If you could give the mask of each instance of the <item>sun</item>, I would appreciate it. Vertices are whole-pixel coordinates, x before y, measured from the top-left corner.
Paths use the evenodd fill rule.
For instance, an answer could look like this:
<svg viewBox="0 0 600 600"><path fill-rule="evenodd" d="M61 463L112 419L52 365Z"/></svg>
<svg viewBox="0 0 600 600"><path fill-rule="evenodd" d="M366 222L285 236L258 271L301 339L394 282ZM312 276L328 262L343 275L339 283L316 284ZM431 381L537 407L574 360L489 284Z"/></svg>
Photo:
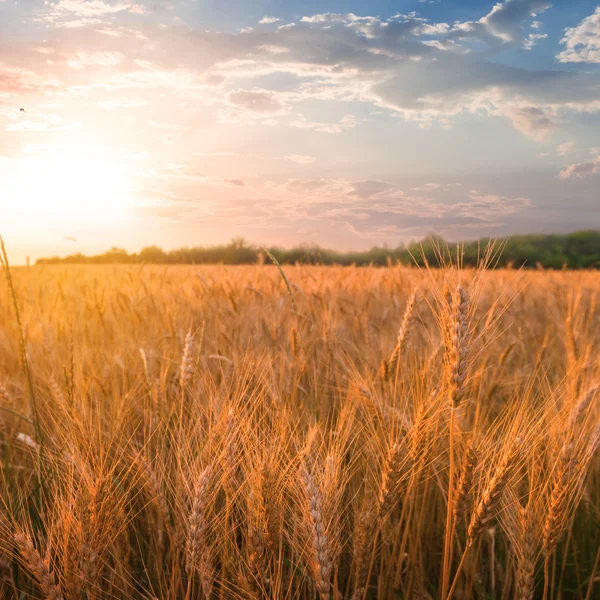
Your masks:
<svg viewBox="0 0 600 600"><path fill-rule="evenodd" d="M131 205L132 187L124 165L120 164L106 149L83 145L55 146L26 155L15 163L13 172L8 175L8 190L4 193L9 215L18 220L26 218L29 222L38 224L71 226L76 225L103 226L125 218Z"/></svg>

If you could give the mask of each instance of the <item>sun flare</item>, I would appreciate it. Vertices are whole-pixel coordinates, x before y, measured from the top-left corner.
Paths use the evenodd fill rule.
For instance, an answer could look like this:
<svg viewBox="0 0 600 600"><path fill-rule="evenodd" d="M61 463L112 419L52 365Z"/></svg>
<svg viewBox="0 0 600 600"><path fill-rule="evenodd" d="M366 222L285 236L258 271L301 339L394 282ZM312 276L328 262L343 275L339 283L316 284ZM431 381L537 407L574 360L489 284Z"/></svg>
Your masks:
<svg viewBox="0 0 600 600"><path fill-rule="evenodd" d="M50 225L58 223L65 225L105 225L125 218L131 205L132 185L124 167L104 149L80 145L65 147L52 147L41 152L34 149L15 162L14 169L8 174L7 189L5 196L9 216L18 221L30 217Z"/></svg>

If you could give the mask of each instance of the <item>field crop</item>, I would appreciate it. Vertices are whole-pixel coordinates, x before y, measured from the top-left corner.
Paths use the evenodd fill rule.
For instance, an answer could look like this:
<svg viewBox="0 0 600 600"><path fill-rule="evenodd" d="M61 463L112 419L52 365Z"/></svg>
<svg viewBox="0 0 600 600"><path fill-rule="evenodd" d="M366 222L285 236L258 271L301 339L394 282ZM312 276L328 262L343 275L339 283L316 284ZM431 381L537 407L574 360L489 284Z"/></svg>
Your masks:
<svg viewBox="0 0 600 600"><path fill-rule="evenodd" d="M13 269L0 283L0 571L3 598L178 598L517 599L598 598L600 593L600 391L600 277L597 272L328 267L284 266L290 290L274 266L72 266Z"/></svg>

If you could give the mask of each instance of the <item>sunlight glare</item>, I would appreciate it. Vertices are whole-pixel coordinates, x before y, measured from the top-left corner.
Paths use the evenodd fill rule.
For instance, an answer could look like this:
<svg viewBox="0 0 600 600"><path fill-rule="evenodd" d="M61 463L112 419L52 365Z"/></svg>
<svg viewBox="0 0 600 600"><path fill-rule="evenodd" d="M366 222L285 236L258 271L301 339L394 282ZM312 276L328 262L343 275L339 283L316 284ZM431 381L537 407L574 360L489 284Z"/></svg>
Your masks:
<svg viewBox="0 0 600 600"><path fill-rule="evenodd" d="M131 184L124 165L120 165L107 151L89 146L52 147L46 152L27 155L17 161L13 172L8 175L8 190L3 194L6 199L8 214L18 221L33 216L37 222L43 218L47 225L106 225L124 218L131 203Z"/></svg>

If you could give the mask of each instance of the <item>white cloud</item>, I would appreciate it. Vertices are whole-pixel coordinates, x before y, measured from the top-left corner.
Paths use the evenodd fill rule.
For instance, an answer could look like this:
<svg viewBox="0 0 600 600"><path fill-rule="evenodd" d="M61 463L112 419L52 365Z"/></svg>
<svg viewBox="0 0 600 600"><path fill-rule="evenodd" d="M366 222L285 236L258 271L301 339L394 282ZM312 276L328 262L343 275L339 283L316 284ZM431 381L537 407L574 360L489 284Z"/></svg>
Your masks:
<svg viewBox="0 0 600 600"><path fill-rule="evenodd" d="M67 59L67 64L70 68L79 69L88 66L113 67L120 64L124 60L124 55L120 52L89 52L81 50Z"/></svg>
<svg viewBox="0 0 600 600"><path fill-rule="evenodd" d="M377 21L377 18L369 16L358 16L352 13L324 13L311 16L306 16L302 17L301 22L308 23L316 23L320 24L327 23L372 23Z"/></svg>
<svg viewBox="0 0 600 600"><path fill-rule="evenodd" d="M289 53L290 51L289 49L281 46L279 46L272 44L266 44L258 47L260 48L258 49L264 50L269 53L274 54L280 54Z"/></svg>
<svg viewBox="0 0 600 600"><path fill-rule="evenodd" d="M411 191L433 191L439 189L442 185L438 183L425 183L423 185L411 188Z"/></svg>
<svg viewBox="0 0 600 600"><path fill-rule="evenodd" d="M488 32L506 42L510 42L520 39L522 35L522 28L521 24L523 20L529 17L536 16L551 7L551 2L544 0L505 0L505 2L498 2L489 14L480 20Z"/></svg>
<svg viewBox="0 0 600 600"><path fill-rule="evenodd" d="M583 19L576 27L568 28L565 31L565 36L560 42L566 46L564 50L558 54L556 58L562 63L576 62L600 63L600 6L598 6L594 13Z"/></svg>
<svg viewBox="0 0 600 600"><path fill-rule="evenodd" d="M487 43L501 42L507 44L518 42L523 38L523 31L522 22L531 17L534 17L551 7L551 3L546 0L506 0L502 2L497 2L489 13L477 21L459 22L455 23L450 33L450 37L457 39L479 39ZM540 21L533 21L539 25Z"/></svg>
<svg viewBox="0 0 600 600"><path fill-rule="evenodd" d="M106 2L102 0L59 0L55 3L45 2L45 7L38 12L37 20L53 24L56 28L75 29L83 28L93 25L103 24L105 18L125 12L132 14L141 15L146 13L145 5L132 2Z"/></svg>
<svg viewBox="0 0 600 600"><path fill-rule="evenodd" d="M211 105L221 105L219 121L236 123L252 121L274 126L279 123L275 117L289 114L295 104L310 100L366 102L426 126L434 124L450 127L455 116L467 114L508 116L520 132L538 139L546 139L562 111L592 111L600 109L597 91L600 77L596 74L528 70L488 60L487 48L470 43L475 39L488 45L507 44L530 46L544 33L523 34L523 24L550 5L544 0L509 0L497 4L482 20L452 25L431 22L414 14L400 15L384 20L371 16L328 13L304 17L292 27L262 27L242 33L222 34L211 31L183 32L165 25L157 29L147 27L132 40L125 32L105 27L101 29L103 41L93 40L95 52L104 41L103 52L124 52L142 70L134 71L122 64L109 84L113 90L118 86L172 89L179 97L187 96ZM333 123L317 116L297 117L289 123L292 127L336 134L355 126L359 120L351 116ZM286 84L286 91L251 88L256 77L264 87L269 75L276 82L282 72L294 76ZM133 6L123 1L113 4L91 0L95 12ZM139 44L139 35L154 40L152 44ZM109 41L116 35L120 36L118 42ZM169 53L158 51L169 46ZM239 89L230 89L234 81Z"/></svg>
<svg viewBox="0 0 600 600"><path fill-rule="evenodd" d="M580 178L600 173L600 151L593 158L587 161L572 164L568 166L559 173L558 178L565 180L573 177Z"/></svg>
<svg viewBox="0 0 600 600"><path fill-rule="evenodd" d="M269 16L265 16L258 22L261 24L271 24L275 23L280 22L281 19L276 17Z"/></svg>
<svg viewBox="0 0 600 600"><path fill-rule="evenodd" d="M146 40L148 39L140 30L136 29L119 26L117 27L107 25L101 28L95 30L96 32L106 36L120 38L125 36L139 40Z"/></svg>
<svg viewBox="0 0 600 600"><path fill-rule="evenodd" d="M536 14L548 7L550 2L539 0L509 0L498 4L479 21L453 24L435 23L408 13L383 20L375 17L330 13L308 16L289 27L259 27L249 32L226 34L202 30L186 31L164 24L157 28L149 24L132 36L123 27L102 26L69 33L89 41L89 55L70 58L72 68L79 67L78 93L85 94L86 85L116 94L117 98L134 95L126 89L155 90L157 102L163 92L217 107L219 122L281 125L295 107L308 100L369 103L384 111L427 127L434 124L449 128L460 115L501 115L510 119L519 132L539 140L546 139L566 112L600 111L599 74L549 70L528 70L489 59L488 46L529 44L542 33L523 34L523 26ZM361 121L352 114L332 123L311 108L310 118L300 114L286 124L295 128L335 134L356 126ZM131 12L132 3L64 0L72 15L78 10L77 18L92 18L109 10ZM110 78L91 77L84 65L104 66L112 72ZM50 71L41 56L38 61L39 70ZM271 85L283 89L263 89Z"/></svg>
<svg viewBox="0 0 600 600"><path fill-rule="evenodd" d="M83 17L90 17L138 9L139 5L132 3L124 3L120 2L112 3L103 2L102 0L58 0L60 1L52 6L56 9L54 10L68 12Z"/></svg>
<svg viewBox="0 0 600 600"><path fill-rule="evenodd" d="M527 37L523 42L522 47L525 50L529 50L533 49L539 40L548 38L547 34L542 34L530 33Z"/></svg>

